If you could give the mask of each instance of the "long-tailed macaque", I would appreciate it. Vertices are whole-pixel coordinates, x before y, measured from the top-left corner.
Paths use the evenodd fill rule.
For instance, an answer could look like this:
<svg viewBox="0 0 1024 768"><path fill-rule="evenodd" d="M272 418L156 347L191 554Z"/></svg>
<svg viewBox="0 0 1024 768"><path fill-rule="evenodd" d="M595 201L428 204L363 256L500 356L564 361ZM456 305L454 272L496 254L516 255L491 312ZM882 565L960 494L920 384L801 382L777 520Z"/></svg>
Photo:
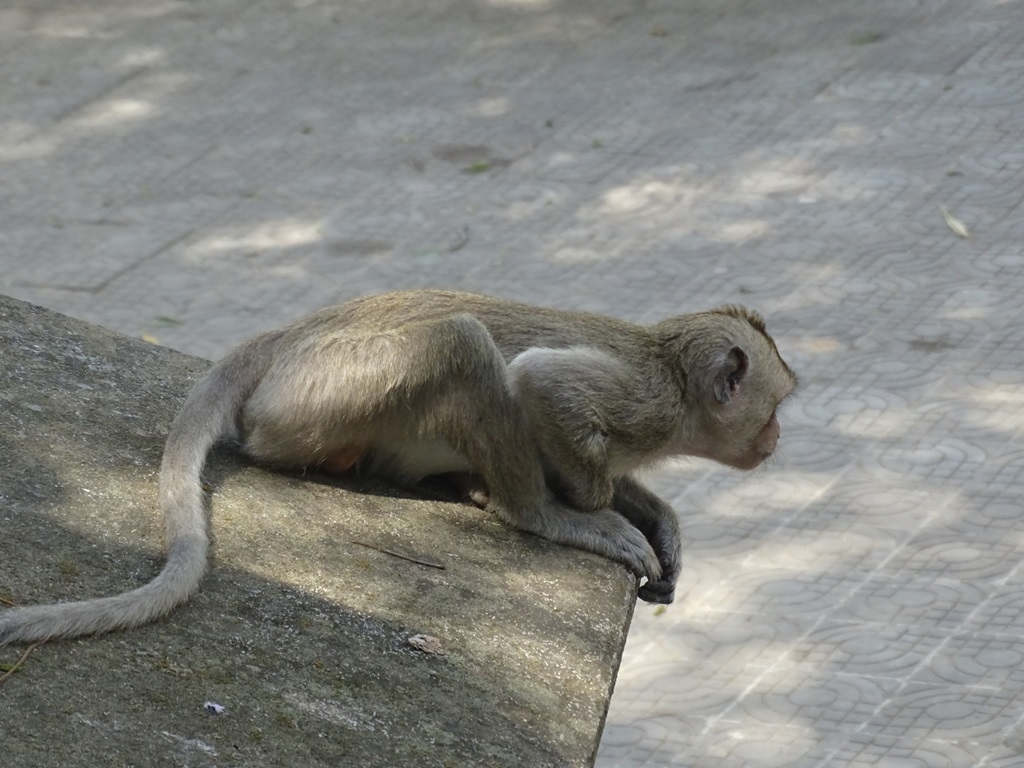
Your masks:
<svg viewBox="0 0 1024 768"><path fill-rule="evenodd" d="M635 478L636 471L671 456L703 456L743 470L756 467L774 452L780 431L775 411L797 384L758 315L736 306L673 317L647 328L600 315L541 308L486 296L440 291L410 291L360 298L251 339L233 350L197 384L171 426L161 467L159 496L166 527L167 561L150 583L115 597L11 609L0 613L0 644L92 634L141 625L169 612L197 590L206 568L208 544L201 475L209 450L220 438L233 438L253 461L273 469L364 472L408 485L437 474L457 473L475 487L473 498L511 526L619 561L645 580L638 597L651 602L671 603L682 562L676 513Z"/></svg>

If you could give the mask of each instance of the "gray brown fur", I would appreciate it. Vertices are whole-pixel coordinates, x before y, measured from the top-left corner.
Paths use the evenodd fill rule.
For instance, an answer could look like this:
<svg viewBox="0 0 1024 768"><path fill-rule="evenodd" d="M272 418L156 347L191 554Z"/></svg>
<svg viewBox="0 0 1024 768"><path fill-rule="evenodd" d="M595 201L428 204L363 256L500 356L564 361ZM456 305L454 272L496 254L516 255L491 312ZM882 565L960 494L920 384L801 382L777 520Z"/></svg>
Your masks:
<svg viewBox="0 0 1024 768"><path fill-rule="evenodd" d="M672 509L635 479L636 471L673 455L703 456L746 470L757 465L773 452L779 435L776 408L797 384L758 315L737 307L679 316L647 328L600 315L546 309L480 295L434 291L408 291L363 298L319 312L288 327L256 337L233 350L195 387L172 425L161 468L160 505L165 519L168 554L162 573L142 588L110 598L13 609L0 613L0 644L98 633L146 624L187 600L198 587L206 569L208 541L200 480L207 454L217 439L232 438L256 462L275 469L317 469L352 461L356 469L403 483L417 483L430 474L455 473L476 479L475 499L511 526L619 561L646 581L638 596L653 602L671 602L682 562L678 521Z"/></svg>

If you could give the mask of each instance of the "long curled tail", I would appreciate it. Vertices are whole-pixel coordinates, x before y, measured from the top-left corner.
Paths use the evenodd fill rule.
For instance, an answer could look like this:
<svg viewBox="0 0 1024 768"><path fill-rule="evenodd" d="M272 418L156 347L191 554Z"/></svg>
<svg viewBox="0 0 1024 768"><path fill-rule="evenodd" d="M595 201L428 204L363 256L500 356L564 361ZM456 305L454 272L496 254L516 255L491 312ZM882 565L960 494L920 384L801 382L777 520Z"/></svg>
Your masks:
<svg viewBox="0 0 1024 768"><path fill-rule="evenodd" d="M153 621L187 600L198 588L206 569L209 544L201 483L201 474L208 452L220 437L234 434L237 415L270 364L270 346L279 334L271 333L253 339L240 346L214 367L193 389L171 427L161 466L160 481L160 504L166 528L167 558L161 573L143 587L115 596L74 602L14 608L0 613L0 645L89 635L134 627Z"/></svg>

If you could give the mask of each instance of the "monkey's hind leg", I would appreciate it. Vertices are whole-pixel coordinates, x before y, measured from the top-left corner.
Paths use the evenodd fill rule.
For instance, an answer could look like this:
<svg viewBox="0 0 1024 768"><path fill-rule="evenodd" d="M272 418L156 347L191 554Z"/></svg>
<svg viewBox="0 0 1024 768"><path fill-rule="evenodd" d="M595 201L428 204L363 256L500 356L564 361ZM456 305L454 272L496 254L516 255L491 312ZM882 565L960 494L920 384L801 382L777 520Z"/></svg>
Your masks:
<svg viewBox="0 0 1024 768"><path fill-rule="evenodd" d="M469 315L458 315L375 331L321 326L302 328L281 349L275 350L275 362L245 404L239 420L242 448L257 463L284 470L316 469L341 474L359 466L413 484L425 474L444 471L466 471L465 460L452 462L443 456L455 448L449 424L463 407L460 398L472 403L475 379L489 369L479 361L497 351L483 326Z"/></svg>

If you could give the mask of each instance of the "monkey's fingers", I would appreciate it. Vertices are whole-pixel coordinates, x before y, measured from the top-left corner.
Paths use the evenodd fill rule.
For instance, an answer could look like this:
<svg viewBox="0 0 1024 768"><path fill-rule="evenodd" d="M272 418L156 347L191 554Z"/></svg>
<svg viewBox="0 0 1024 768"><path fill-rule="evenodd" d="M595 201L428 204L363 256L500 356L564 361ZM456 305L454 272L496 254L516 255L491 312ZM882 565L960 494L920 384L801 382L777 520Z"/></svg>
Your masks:
<svg viewBox="0 0 1024 768"><path fill-rule="evenodd" d="M653 603L668 604L673 601L676 586L682 567L681 544L676 525L662 525L650 538L652 545L658 556L662 569L661 576L657 579L650 579L638 592L638 598ZM667 520L674 522L674 514L672 518L662 518L662 524Z"/></svg>
<svg viewBox="0 0 1024 768"><path fill-rule="evenodd" d="M676 583L668 581L649 581L638 590L638 597L647 602L661 604L669 604L673 602Z"/></svg>

